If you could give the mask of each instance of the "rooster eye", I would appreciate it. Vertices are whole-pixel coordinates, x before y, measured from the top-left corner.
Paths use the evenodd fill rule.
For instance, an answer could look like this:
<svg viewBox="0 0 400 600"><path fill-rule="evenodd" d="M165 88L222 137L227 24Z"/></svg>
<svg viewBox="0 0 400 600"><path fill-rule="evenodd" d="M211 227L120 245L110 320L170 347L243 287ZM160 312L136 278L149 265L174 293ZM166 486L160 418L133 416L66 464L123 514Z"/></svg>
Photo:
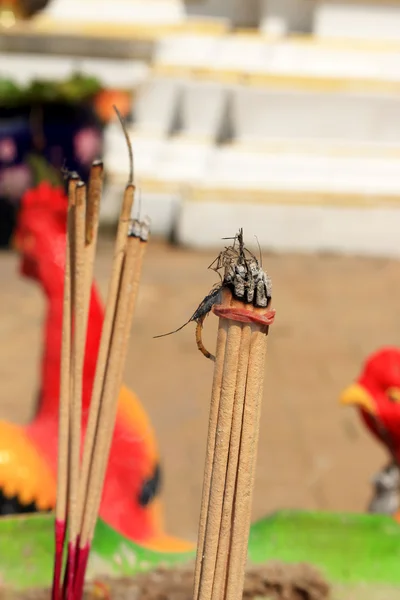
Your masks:
<svg viewBox="0 0 400 600"><path fill-rule="evenodd" d="M392 402L396 403L400 403L400 388L396 387L392 387L387 390L387 395Z"/></svg>
<svg viewBox="0 0 400 600"><path fill-rule="evenodd" d="M154 471L152 477L148 479L143 482L142 487L140 491L138 501L141 506L147 506L155 497L159 493L161 485L161 470L159 465L157 464Z"/></svg>

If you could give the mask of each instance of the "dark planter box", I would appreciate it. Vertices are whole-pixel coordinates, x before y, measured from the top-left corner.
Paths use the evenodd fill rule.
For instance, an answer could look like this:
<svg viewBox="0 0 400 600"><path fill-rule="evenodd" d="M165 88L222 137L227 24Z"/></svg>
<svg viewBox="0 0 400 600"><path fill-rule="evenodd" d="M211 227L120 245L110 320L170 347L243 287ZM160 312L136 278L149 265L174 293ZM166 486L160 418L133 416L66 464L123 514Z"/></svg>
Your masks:
<svg viewBox="0 0 400 600"><path fill-rule="evenodd" d="M23 193L32 184L32 175L26 160L29 153L34 152L40 147L42 155L57 169L66 168L71 171L77 171L83 180L87 179L92 160L102 156L103 136L102 126L95 114L90 103L79 104L74 105L61 102L49 102L41 104L28 106L21 105L13 108L0 108L0 247L8 247L15 224L19 203Z"/></svg>

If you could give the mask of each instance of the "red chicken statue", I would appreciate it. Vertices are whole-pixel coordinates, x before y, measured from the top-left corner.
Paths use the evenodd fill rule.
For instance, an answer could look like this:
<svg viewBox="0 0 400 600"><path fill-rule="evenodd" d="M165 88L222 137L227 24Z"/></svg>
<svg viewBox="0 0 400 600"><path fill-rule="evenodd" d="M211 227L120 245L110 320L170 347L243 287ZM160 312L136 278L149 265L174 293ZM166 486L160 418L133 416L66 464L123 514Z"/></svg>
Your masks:
<svg viewBox="0 0 400 600"><path fill-rule="evenodd" d="M0 421L0 514L49 510L55 506L56 490L56 465L57 445L63 288L66 233L67 199L62 189L43 181L39 186L27 192L23 199L13 242L21 255L21 273L39 283L47 299L47 310L38 411L34 421L23 427ZM100 517L112 527L127 537L151 548L162 550L185 550L192 546L186 542L164 534L159 494L160 490L160 472L159 457L154 433L149 420L134 393L124 386L120 390L118 413L100 513ZM83 388L83 435L85 430L103 319L103 309L97 289L94 284L91 293Z"/></svg>
<svg viewBox="0 0 400 600"><path fill-rule="evenodd" d="M342 394L340 400L342 404L356 406L365 425L372 434L387 449L390 459L389 464L374 477L375 493L369 507L369 511L390 514L394 515L399 521L400 494L400 349L393 347L385 347L374 353L366 360L362 372L357 381L348 387Z"/></svg>

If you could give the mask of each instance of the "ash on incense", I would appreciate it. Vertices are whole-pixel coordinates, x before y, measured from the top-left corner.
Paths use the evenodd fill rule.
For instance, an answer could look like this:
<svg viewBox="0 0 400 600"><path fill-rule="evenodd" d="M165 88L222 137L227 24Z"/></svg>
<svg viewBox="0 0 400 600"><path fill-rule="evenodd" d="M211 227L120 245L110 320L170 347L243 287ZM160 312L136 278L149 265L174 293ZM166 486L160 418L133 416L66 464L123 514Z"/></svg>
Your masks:
<svg viewBox="0 0 400 600"><path fill-rule="evenodd" d="M250 600L264 598L268 600L330 600L330 586L317 569L307 564L285 564L278 562L271 562L262 566L252 567L247 570L243 594L243 600ZM105 578L87 585L84 596L84 600L192 600L193 594L193 566L170 569L159 568L151 572L138 575L134 578L127 578L112 580ZM49 600L49 590L33 590L8 596L6 600Z"/></svg>

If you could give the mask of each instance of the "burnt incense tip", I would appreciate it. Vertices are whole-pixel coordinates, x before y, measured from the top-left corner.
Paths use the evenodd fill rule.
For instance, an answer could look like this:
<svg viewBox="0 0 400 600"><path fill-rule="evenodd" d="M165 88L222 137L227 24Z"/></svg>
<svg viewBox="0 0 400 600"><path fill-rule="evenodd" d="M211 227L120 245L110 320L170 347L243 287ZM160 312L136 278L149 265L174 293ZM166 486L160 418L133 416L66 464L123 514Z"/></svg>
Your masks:
<svg viewBox="0 0 400 600"><path fill-rule="evenodd" d="M101 159L97 159L92 162L92 167L95 168L99 168L103 169L104 165L103 161Z"/></svg>
<svg viewBox="0 0 400 600"><path fill-rule="evenodd" d="M85 187L85 183L81 180L79 180L77 184L77 188L81 188Z"/></svg>
<svg viewBox="0 0 400 600"><path fill-rule="evenodd" d="M141 224L141 230L140 237L141 241L146 242L148 241L150 233L151 221L151 219L147 216L146 215Z"/></svg>
<svg viewBox="0 0 400 600"><path fill-rule="evenodd" d="M79 174L75 171L69 172L67 170L66 177L68 180L69 181L79 181L80 179L80 178Z"/></svg>
<svg viewBox="0 0 400 600"><path fill-rule="evenodd" d="M150 233L150 229L151 221L149 217L145 217L141 222L139 219L133 219L127 236L131 237L140 238L141 241L146 242L148 241Z"/></svg>
<svg viewBox="0 0 400 600"><path fill-rule="evenodd" d="M212 263L211 268L220 274L222 279L222 286L228 288L231 292L234 298L245 303L251 304L257 308L267 308L270 304L272 293L272 283L270 278L263 269L260 255L260 263L257 257L244 245L243 230L242 227L237 234L232 238L224 238L227 239L233 239L233 244L221 252L214 263Z"/></svg>
<svg viewBox="0 0 400 600"><path fill-rule="evenodd" d="M131 224L128 234L129 237L141 238L141 232L142 226L141 222L137 219L134 219Z"/></svg>

